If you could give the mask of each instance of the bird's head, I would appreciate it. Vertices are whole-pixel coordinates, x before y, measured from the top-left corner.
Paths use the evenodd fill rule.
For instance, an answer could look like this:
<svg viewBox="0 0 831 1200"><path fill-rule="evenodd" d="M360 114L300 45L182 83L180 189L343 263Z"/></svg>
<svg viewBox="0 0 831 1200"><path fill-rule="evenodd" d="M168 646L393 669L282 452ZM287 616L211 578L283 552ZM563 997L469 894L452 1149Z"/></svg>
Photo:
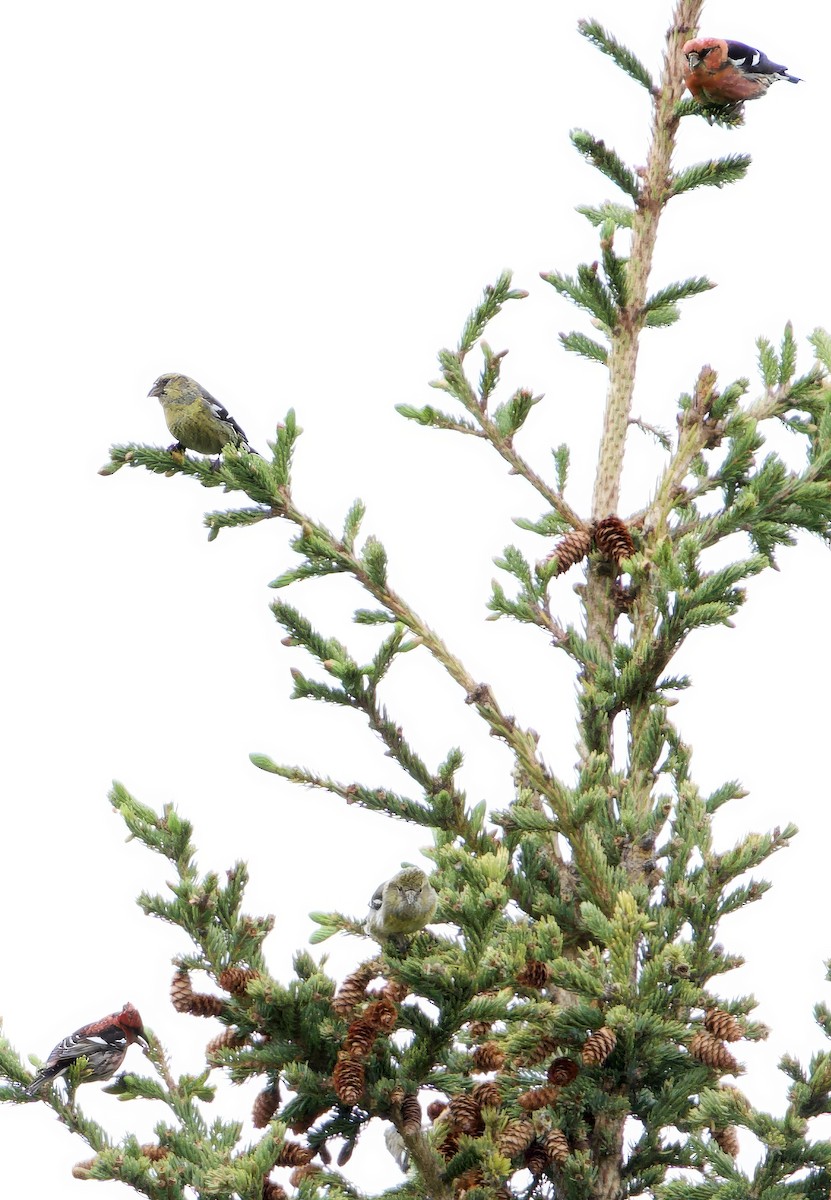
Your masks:
<svg viewBox="0 0 831 1200"><path fill-rule="evenodd" d="M139 1042L146 1050L149 1044L140 1014L132 1004L128 1002L117 1016L116 1020L123 1032L128 1043Z"/></svg>
<svg viewBox="0 0 831 1200"><path fill-rule="evenodd" d="M173 404L186 404L192 402L200 393L199 385L189 377L178 373L167 373L158 377L147 396L154 396L164 403Z"/></svg>
<svg viewBox="0 0 831 1200"><path fill-rule="evenodd" d="M694 70L703 63L711 53L721 46L721 40L716 38L701 38L688 41L682 48L682 53L686 59L690 70Z"/></svg>

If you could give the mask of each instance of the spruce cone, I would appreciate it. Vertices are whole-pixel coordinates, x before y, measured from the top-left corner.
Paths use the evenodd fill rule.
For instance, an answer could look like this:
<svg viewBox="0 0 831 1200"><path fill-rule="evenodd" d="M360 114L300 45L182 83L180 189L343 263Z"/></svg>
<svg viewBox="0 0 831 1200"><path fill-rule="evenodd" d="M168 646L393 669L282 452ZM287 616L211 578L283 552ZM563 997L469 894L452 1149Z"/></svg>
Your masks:
<svg viewBox="0 0 831 1200"><path fill-rule="evenodd" d="M445 1161L449 1161L456 1153L459 1147L459 1132L450 1127L448 1127L444 1135L438 1143L436 1148Z"/></svg>
<svg viewBox="0 0 831 1200"><path fill-rule="evenodd" d="M255 1099L252 1111L252 1117L255 1128L261 1129L268 1125L280 1104L280 1098L279 1085L275 1082L260 1092Z"/></svg>
<svg viewBox="0 0 831 1200"><path fill-rule="evenodd" d="M364 1055L369 1053L376 1039L378 1031L376 1026L365 1018L361 1017L352 1022L349 1027L343 1044L345 1050Z"/></svg>
<svg viewBox="0 0 831 1200"><path fill-rule="evenodd" d="M395 1026L398 1019L398 1009L396 1004L389 998L383 996L378 1000L369 1004L363 1014L363 1019L373 1025L379 1030L391 1031Z"/></svg>
<svg viewBox="0 0 831 1200"><path fill-rule="evenodd" d="M403 1133L409 1135L419 1132L421 1128L422 1114L420 1102L415 1094L407 1094L401 1103L400 1109L401 1113L401 1125Z"/></svg>
<svg viewBox="0 0 831 1200"><path fill-rule="evenodd" d="M517 982L521 985L533 988L540 989L546 986L550 978L550 969L547 964L531 958L517 976Z"/></svg>
<svg viewBox="0 0 831 1200"><path fill-rule="evenodd" d="M239 1032L236 1028L228 1027L220 1034L209 1042L206 1047L205 1053L208 1060L215 1059L220 1051L226 1048L237 1048L245 1043L246 1037Z"/></svg>
<svg viewBox="0 0 831 1200"><path fill-rule="evenodd" d="M531 1173L536 1178L543 1174L549 1162L549 1157L543 1145L537 1141L533 1141L525 1153L525 1158L524 1165Z"/></svg>
<svg viewBox="0 0 831 1200"><path fill-rule="evenodd" d="M289 1182L291 1186L298 1187L304 1179L317 1175L322 1174L322 1168L316 1165L307 1164L299 1166L294 1169L289 1177Z"/></svg>
<svg viewBox="0 0 831 1200"><path fill-rule="evenodd" d="M612 583L612 598L615 610L619 614L631 612L635 597L635 592L629 587L624 585L616 578Z"/></svg>
<svg viewBox="0 0 831 1200"><path fill-rule="evenodd" d="M517 1097L517 1102L525 1111L534 1111L554 1104L561 1090L558 1085L551 1085L528 1090Z"/></svg>
<svg viewBox="0 0 831 1200"><path fill-rule="evenodd" d="M733 1126L728 1126L723 1129L713 1131L712 1135L713 1139L725 1153L734 1158L738 1156L740 1147L736 1128Z"/></svg>
<svg viewBox="0 0 831 1200"><path fill-rule="evenodd" d="M168 1147L155 1143L141 1145L140 1151L143 1156L154 1162L161 1161L169 1155L170 1151Z"/></svg>
<svg viewBox="0 0 831 1200"><path fill-rule="evenodd" d="M97 1157L93 1157L75 1164L72 1169L72 1177L85 1180L89 1178L89 1172L97 1161Z"/></svg>
<svg viewBox="0 0 831 1200"><path fill-rule="evenodd" d="M390 1094L390 1101L392 1104L400 1106L402 1104L406 1094L403 1087L399 1084L396 1084L393 1088Z"/></svg>
<svg viewBox="0 0 831 1200"><path fill-rule="evenodd" d="M469 1035L472 1041L477 1041L488 1036L492 1027L492 1022L482 1021L474 1021L469 1024L468 1029Z"/></svg>
<svg viewBox="0 0 831 1200"><path fill-rule="evenodd" d="M498 1139L499 1150L507 1157L512 1159L525 1151L534 1139L535 1134L534 1127L529 1119L509 1120Z"/></svg>
<svg viewBox="0 0 831 1200"><path fill-rule="evenodd" d="M388 1000L397 1005L408 995L409 989L407 985L402 982L394 980L390 980L381 991L381 997Z"/></svg>
<svg viewBox="0 0 831 1200"><path fill-rule="evenodd" d="M556 545L546 561L556 556L557 560L557 575L562 575L574 565L584 559L589 552L592 542L590 531L583 529L575 529L563 537Z"/></svg>
<svg viewBox="0 0 831 1200"><path fill-rule="evenodd" d="M616 1036L612 1029L603 1026L588 1037L582 1048L582 1057L584 1065L598 1065L604 1062L612 1052L616 1044Z"/></svg>
<svg viewBox="0 0 831 1200"><path fill-rule="evenodd" d="M562 1130L556 1128L549 1131L543 1139L543 1145L550 1162L555 1165L562 1165L569 1156L570 1150L568 1139Z"/></svg>
<svg viewBox="0 0 831 1200"><path fill-rule="evenodd" d="M224 990L233 994L242 995L246 993L248 983L253 980L259 978L259 972L252 969L235 966L231 966L223 970L218 979L219 986Z"/></svg>
<svg viewBox="0 0 831 1200"><path fill-rule="evenodd" d="M740 1069L737 1061L724 1044L709 1032L702 1031L695 1034L691 1040L689 1047L690 1054L695 1058L722 1073L738 1074Z"/></svg>
<svg viewBox="0 0 831 1200"><path fill-rule="evenodd" d="M502 1105L502 1099L499 1087L494 1081L484 1081L474 1085L471 1093L472 1097L481 1108L487 1107L498 1108Z"/></svg>
<svg viewBox="0 0 831 1200"><path fill-rule="evenodd" d="M224 1001L219 997L211 994L193 993L191 995L189 1012L193 1015L201 1017L212 1017L217 1016L223 1012L224 1008Z"/></svg>
<svg viewBox="0 0 831 1200"><path fill-rule="evenodd" d="M499 1071L505 1062L507 1056L496 1042L487 1042L473 1050L472 1058L474 1069L479 1072Z"/></svg>
<svg viewBox="0 0 831 1200"><path fill-rule="evenodd" d="M533 1066L541 1062L552 1054L557 1048L559 1043L552 1038L548 1037L541 1037L534 1046L526 1050L517 1058L517 1065L524 1066Z"/></svg>
<svg viewBox="0 0 831 1200"><path fill-rule="evenodd" d="M310 1148L287 1140L280 1148L275 1164L277 1166L284 1166L299 1167L308 1164L314 1156L315 1151Z"/></svg>
<svg viewBox="0 0 831 1200"><path fill-rule="evenodd" d="M613 515L602 519L596 523L594 534L594 540L598 550L606 557L618 564L622 558L630 557L634 552L634 544L627 527L619 517Z"/></svg>
<svg viewBox="0 0 831 1200"><path fill-rule="evenodd" d="M190 1012L193 993L190 978L187 972L179 970L174 976L171 985L171 1001L175 1010L179 1012Z"/></svg>
<svg viewBox="0 0 831 1200"><path fill-rule="evenodd" d="M287 1200L287 1194L283 1188L278 1184L266 1178L263 1183L262 1200Z"/></svg>
<svg viewBox="0 0 831 1200"><path fill-rule="evenodd" d="M427 1116L430 1121L433 1122L449 1107L446 1101L436 1100L429 1103L427 1110Z"/></svg>
<svg viewBox="0 0 831 1200"><path fill-rule="evenodd" d="M452 1098L449 1104L449 1117L453 1129L459 1132L474 1135L478 1135L483 1128L480 1107L472 1095L463 1093Z"/></svg>
<svg viewBox="0 0 831 1200"><path fill-rule="evenodd" d="M485 1182L484 1174L481 1167L475 1166L457 1176L453 1182L454 1190L460 1197L470 1189L483 1186Z"/></svg>
<svg viewBox="0 0 831 1200"><path fill-rule="evenodd" d="M726 1042L734 1042L740 1040L743 1035L741 1027L735 1016L722 1010L713 1008L706 1011L704 1026L716 1038Z"/></svg>
<svg viewBox="0 0 831 1200"><path fill-rule="evenodd" d="M358 1103L364 1092L365 1074L364 1065L347 1052L341 1051L338 1056L333 1075L333 1083L335 1092L340 1102L348 1107L352 1107Z"/></svg>
<svg viewBox="0 0 831 1200"><path fill-rule="evenodd" d="M354 972L346 977L332 1000L331 1005L335 1013L339 1016L345 1017L350 1015L357 1005L365 999L367 986L371 979L377 974L378 966L378 960L371 960L364 963Z"/></svg>
<svg viewBox="0 0 831 1200"><path fill-rule="evenodd" d="M562 1056L554 1059L547 1069L547 1079L550 1084L564 1086L573 1080L579 1072L579 1066L573 1059Z"/></svg>

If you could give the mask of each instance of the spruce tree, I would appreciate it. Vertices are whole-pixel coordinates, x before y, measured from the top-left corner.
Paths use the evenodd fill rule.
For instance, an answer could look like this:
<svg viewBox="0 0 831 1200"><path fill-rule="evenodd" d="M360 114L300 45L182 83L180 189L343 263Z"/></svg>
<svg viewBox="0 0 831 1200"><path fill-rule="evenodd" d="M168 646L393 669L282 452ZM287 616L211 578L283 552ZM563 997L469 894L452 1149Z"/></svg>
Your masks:
<svg viewBox="0 0 831 1200"><path fill-rule="evenodd" d="M670 715L674 698L690 681L672 671L675 653L701 627L727 625L745 600L745 582L768 569L799 532L831 534L831 337L818 328L809 338L815 361L799 369L794 331L756 343L760 382L722 380L705 364L678 401L673 432L652 430L665 452L661 472L632 514L618 509L640 334L676 323L682 302L714 286L705 277L650 282L656 236L665 207L686 191L740 181L750 164L742 153L676 168L671 158L682 119L741 125L741 113L704 113L684 95L681 46L697 30L701 0L677 0L659 80L604 27L584 20L579 31L652 97L653 121L646 165L636 170L592 132L574 130L573 145L621 195L578 211L598 232L597 260L543 278L591 319L561 336L563 348L593 361L606 376L606 405L591 512L581 515L567 499L569 447L555 447L549 476L534 471L519 449L540 398L531 386L504 396L500 381L503 353L491 349L487 328L503 308L524 298L506 273L485 289L453 348L439 352L441 406L398 407L411 423L477 437L537 494L538 511L515 519L541 539L538 562L508 545L488 603L492 619L510 618L576 665L578 754L572 777L559 777L544 761L536 731L519 723L396 589L381 541L361 534L364 506L356 500L336 533L298 506L291 486L299 426L292 410L278 428L270 461L228 446L218 463L148 446L113 446L108 475L127 465L247 497L247 504L206 514L210 539L226 528L277 519L293 526L295 560L279 569L272 608L287 645L304 649L314 667L294 673L294 695L357 711L411 783L407 794L252 754L258 769L424 829L443 930L376 945L348 978L336 980L307 948L296 953L292 978L274 978L263 945L273 919L243 912L246 867L235 862L224 877L198 871L192 824L171 805L157 813L116 783L110 797L132 835L170 863L176 877L166 894L141 894L141 908L183 931L170 997L177 1011L220 1021L199 1076L174 1076L162 1045L152 1037L146 1074L131 1065L107 1090L166 1106L150 1145L130 1136L115 1144L78 1102L76 1075L44 1097L62 1122L87 1141L93 1154L74 1170L79 1179L118 1179L150 1198L356 1197L366 1194L350 1173L349 1156L371 1122L383 1123L402 1181L381 1195L426 1200L522 1196L609 1200L644 1194L688 1200L828 1196L831 1143L812 1139L811 1119L831 1110L831 1054L819 1050L807 1066L786 1056L787 1106L779 1117L757 1110L737 1086L739 1042L764 1037L752 997L720 994L718 978L738 961L718 940L720 919L763 896L767 885L750 873L794 836L793 825L748 835L727 852L713 848L712 816L743 791L732 779L703 795L692 774L691 750ZM458 781L463 751L452 745L439 764L428 763L383 701L387 672L411 651L432 656L509 757L514 797L502 811L469 803ZM305 580L348 575L367 593L353 620L377 630L376 652L364 662L290 603ZM216 1074L261 1086L252 1116L257 1138L244 1140L241 1123L211 1116ZM7 1040L0 1041L0 1099L21 1104L32 1074ZM361 919L329 911L314 914L316 944L337 933L363 934ZM804 447L804 463L794 470L764 444L780 424ZM581 627L557 616L562 593L580 575ZM719 566L709 552L738 533L749 549ZM741 1128L758 1138L757 1161L745 1168L736 1162ZM831 1011L817 1004L816 1023L831 1035ZM209 975L217 990L198 991L197 974Z"/></svg>

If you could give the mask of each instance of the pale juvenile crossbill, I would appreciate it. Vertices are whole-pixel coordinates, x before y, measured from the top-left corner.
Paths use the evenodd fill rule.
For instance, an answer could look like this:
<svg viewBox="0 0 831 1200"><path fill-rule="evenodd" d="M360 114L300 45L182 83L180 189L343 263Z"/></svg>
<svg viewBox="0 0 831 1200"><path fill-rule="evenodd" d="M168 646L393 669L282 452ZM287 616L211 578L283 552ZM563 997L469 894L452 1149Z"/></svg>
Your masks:
<svg viewBox="0 0 831 1200"><path fill-rule="evenodd" d="M229 444L251 453L256 453L250 445L242 428L219 402L193 379L181 374L171 373L159 376L148 394L157 397L161 403L169 431L177 439L172 449L181 451L187 449L208 455L218 455Z"/></svg>
<svg viewBox="0 0 831 1200"><path fill-rule="evenodd" d="M405 940L402 935L414 933L428 924L436 911L438 896L424 872L418 868L408 866L379 886L371 898L366 924L367 932L379 942L392 938L400 947Z"/></svg>

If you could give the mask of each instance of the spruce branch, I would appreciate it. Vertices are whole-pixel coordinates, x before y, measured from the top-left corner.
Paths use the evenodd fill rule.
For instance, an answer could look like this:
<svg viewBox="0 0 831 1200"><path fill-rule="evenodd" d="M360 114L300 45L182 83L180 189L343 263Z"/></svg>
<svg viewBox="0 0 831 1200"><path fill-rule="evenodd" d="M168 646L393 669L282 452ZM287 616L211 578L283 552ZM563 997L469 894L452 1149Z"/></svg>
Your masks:
<svg viewBox="0 0 831 1200"><path fill-rule="evenodd" d="M634 54L619 42L597 22L590 20L579 20L578 29L582 35L604 53L610 56L621 69L650 92L654 91L654 84L647 69Z"/></svg>
<svg viewBox="0 0 831 1200"><path fill-rule="evenodd" d="M490 321L508 300L524 298L528 293L510 288L511 276L506 272L491 286L486 287L482 300L467 318L456 350L444 349L438 353L443 376L431 385L453 396L465 409L470 419L457 419L427 406L418 410L406 404L395 407L401 415L422 424L474 435L487 440L508 464L512 473L523 477L571 527L582 527L583 522L564 500L560 492L548 484L517 451L514 445L514 436L524 424L532 408L542 397L536 396L528 389L519 388L506 404L500 405L491 414L489 406L496 389L505 352L494 353L486 342L479 342L484 359L477 389L465 373L465 360ZM586 303L602 304L602 284L586 280Z"/></svg>
<svg viewBox="0 0 831 1200"><path fill-rule="evenodd" d="M682 32L697 26L703 0L678 0L668 35L660 86L653 99L652 135L647 160L639 186L634 186L630 193L636 202L628 269L629 304L623 311L612 341L609 357L609 381L604 422L592 508L596 520L617 510L624 444L634 384L639 332L643 324L647 285L660 218L667 200L666 183L670 176L678 122L674 109L684 90L681 49Z"/></svg>

